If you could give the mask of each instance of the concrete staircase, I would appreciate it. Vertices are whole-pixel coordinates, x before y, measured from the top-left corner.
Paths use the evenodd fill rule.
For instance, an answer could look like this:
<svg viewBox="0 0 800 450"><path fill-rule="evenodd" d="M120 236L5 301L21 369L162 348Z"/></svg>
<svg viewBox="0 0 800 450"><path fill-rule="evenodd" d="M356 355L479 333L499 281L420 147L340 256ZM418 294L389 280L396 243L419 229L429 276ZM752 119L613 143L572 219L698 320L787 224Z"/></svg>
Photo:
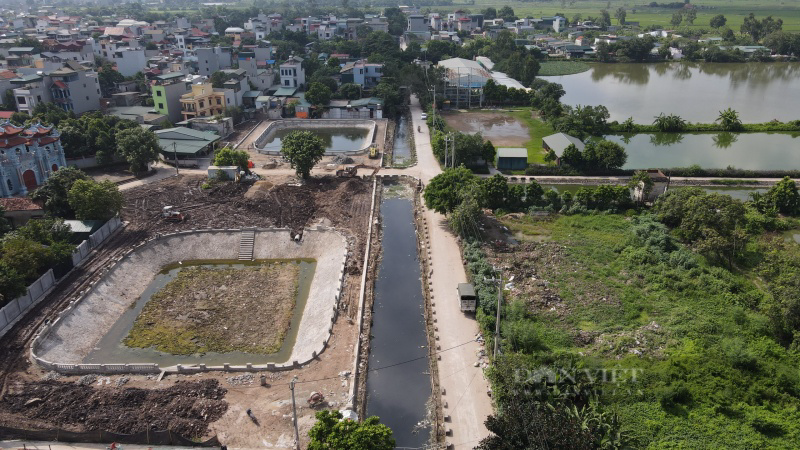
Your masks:
<svg viewBox="0 0 800 450"><path fill-rule="evenodd" d="M254 252L255 230L243 230L241 233L239 249L238 260L245 261L253 261Z"/></svg>

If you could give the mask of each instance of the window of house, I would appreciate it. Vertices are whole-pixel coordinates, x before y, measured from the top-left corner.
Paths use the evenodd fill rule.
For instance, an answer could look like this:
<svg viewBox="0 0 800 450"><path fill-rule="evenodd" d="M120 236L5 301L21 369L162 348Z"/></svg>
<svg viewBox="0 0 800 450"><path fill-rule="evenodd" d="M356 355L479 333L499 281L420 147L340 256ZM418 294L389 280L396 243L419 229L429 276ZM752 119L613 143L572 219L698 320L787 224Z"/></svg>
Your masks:
<svg viewBox="0 0 800 450"><path fill-rule="evenodd" d="M42 100L40 95L37 95L37 101L39 102L43 101Z"/></svg>
<svg viewBox="0 0 800 450"><path fill-rule="evenodd" d="M86 96L86 100L88 101L89 100L89 96Z"/></svg>
<svg viewBox="0 0 800 450"><path fill-rule="evenodd" d="M221 99L219 98L217 98L217 105L221 105Z"/></svg>
<svg viewBox="0 0 800 450"><path fill-rule="evenodd" d="M200 109L204 108L204 103L205 102L201 101L199 103L199 108L202 108Z"/></svg>
<svg viewBox="0 0 800 450"><path fill-rule="evenodd" d="M7 183L8 189L9 191L13 191L13 185L11 180L9 179L7 179Z"/></svg>
<svg viewBox="0 0 800 450"><path fill-rule="evenodd" d="M159 103L158 106L159 109L163 109L164 108L163 103Z"/></svg>
<svg viewBox="0 0 800 450"><path fill-rule="evenodd" d="M17 102L22 105L26 104L26 100L25 97L17 97Z"/></svg>
<svg viewBox="0 0 800 450"><path fill-rule="evenodd" d="M88 86L84 83L83 86L85 88Z"/></svg>
<svg viewBox="0 0 800 450"><path fill-rule="evenodd" d="M162 96L162 91L156 91L156 95L160 97Z"/></svg>
<svg viewBox="0 0 800 450"><path fill-rule="evenodd" d="M230 104L230 99L227 99L227 104Z"/></svg>
<svg viewBox="0 0 800 450"><path fill-rule="evenodd" d="M284 84L285 86L289 86L290 84L290 80L286 79L288 80L284 80Z"/></svg>

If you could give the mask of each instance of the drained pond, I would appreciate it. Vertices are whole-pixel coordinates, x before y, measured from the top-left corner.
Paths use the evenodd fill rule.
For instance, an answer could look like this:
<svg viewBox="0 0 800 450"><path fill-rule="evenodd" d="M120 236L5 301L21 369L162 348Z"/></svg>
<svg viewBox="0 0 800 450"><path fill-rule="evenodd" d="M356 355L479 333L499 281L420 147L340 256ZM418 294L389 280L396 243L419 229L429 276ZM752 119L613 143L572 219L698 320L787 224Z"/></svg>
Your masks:
<svg viewBox="0 0 800 450"><path fill-rule="evenodd" d="M204 363L208 365L282 363L287 361L291 355L308 296L316 264L313 260L258 260L250 262L218 260L184 261L166 267L156 276L137 300L116 322L84 359L83 363L155 363L163 366Z"/></svg>
<svg viewBox="0 0 800 450"><path fill-rule="evenodd" d="M361 150L368 146L367 137L369 134L369 130L364 128L343 127L336 129L322 129L304 128L300 131L310 131L322 139L325 145L326 152L331 153L348 152L352 152ZM282 128L275 131L272 137L266 144L263 149L267 151L281 151L282 140L286 135L299 129L287 128Z"/></svg>
<svg viewBox="0 0 800 450"><path fill-rule="evenodd" d="M390 184L384 191L384 199L381 204L381 211L383 231L382 256L376 281L371 334L371 347L367 380L367 416L379 416L382 422L392 429L397 447L421 448L430 440L430 429L427 425L427 404L431 395L431 388L424 313L424 297L422 292L420 262L417 250L416 232L413 220L413 203L407 196L398 194L399 186Z"/></svg>

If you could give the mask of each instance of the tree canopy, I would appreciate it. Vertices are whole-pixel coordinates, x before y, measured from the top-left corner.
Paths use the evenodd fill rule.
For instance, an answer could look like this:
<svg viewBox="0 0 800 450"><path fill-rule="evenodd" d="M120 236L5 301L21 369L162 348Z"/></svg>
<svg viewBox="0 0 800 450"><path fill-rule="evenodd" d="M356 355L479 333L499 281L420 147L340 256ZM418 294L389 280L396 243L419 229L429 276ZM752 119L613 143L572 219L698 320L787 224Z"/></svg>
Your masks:
<svg viewBox="0 0 800 450"><path fill-rule="evenodd" d="M68 193L68 201L70 206L75 212L76 218L80 220L101 220L105 221L117 215L121 209L123 204L123 197L117 185L109 180L98 182L91 180L76 180L72 186Z"/></svg>
<svg viewBox="0 0 800 450"><path fill-rule="evenodd" d="M374 416L367 418L361 423L348 419L342 419L342 414L338 411L325 410L316 412L317 421L308 432L311 439L309 450L345 449L352 450L393 450L395 445L395 440L392 436L392 430L385 425L381 424L379 418Z"/></svg>
<svg viewBox="0 0 800 450"><path fill-rule="evenodd" d="M321 138L309 131L293 131L286 135L282 140L281 152L287 158L299 177L308 178L312 168L323 158L325 151L325 145Z"/></svg>
<svg viewBox="0 0 800 450"><path fill-rule="evenodd" d="M117 148L118 152L130 165L130 170L135 173L145 172L148 168L148 164L158 160L161 149L158 139L153 132L138 127L124 130L117 134Z"/></svg>
<svg viewBox="0 0 800 450"><path fill-rule="evenodd" d="M40 186L31 194L31 199L43 203L43 208L48 216L65 218L70 219L75 217L75 212L69 202L68 195L74 183L80 180L88 180L87 175L79 169L72 167L64 167L55 172Z"/></svg>

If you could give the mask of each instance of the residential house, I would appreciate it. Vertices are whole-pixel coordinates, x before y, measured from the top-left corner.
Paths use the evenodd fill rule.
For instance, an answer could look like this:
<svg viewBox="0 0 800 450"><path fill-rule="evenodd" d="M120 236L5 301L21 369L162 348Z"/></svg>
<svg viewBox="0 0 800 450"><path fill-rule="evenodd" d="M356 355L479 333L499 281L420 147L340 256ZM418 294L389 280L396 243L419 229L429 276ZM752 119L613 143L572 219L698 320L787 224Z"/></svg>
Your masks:
<svg viewBox="0 0 800 450"><path fill-rule="evenodd" d="M47 74L51 82L50 89L52 101L67 111L77 114L100 109L101 92L97 73L84 67L73 61L67 61L63 67Z"/></svg>
<svg viewBox="0 0 800 450"><path fill-rule="evenodd" d="M182 95L180 99L182 111L183 120L188 120L197 117L206 117L224 114L226 107L232 107L237 105L235 103L236 99L232 89L214 88L211 83L191 84L191 91Z"/></svg>
<svg viewBox="0 0 800 450"><path fill-rule="evenodd" d="M143 71L146 67L146 61L145 50L142 48L136 48L126 47L124 48L118 48L112 55L111 61L115 64L118 72L124 76L132 76L139 72Z"/></svg>
<svg viewBox="0 0 800 450"><path fill-rule="evenodd" d="M444 96L450 101L451 105L457 108L477 106L481 106L483 98L483 88L488 80L493 77L486 68L476 61L460 58L450 58L452 59L442 60L436 66L446 68L444 76L445 89Z"/></svg>
<svg viewBox="0 0 800 450"><path fill-rule="evenodd" d="M160 114L167 116L171 122L176 123L183 120L181 97L189 91L189 88L183 74L179 72L169 73L155 76L153 82L151 89L155 110Z"/></svg>
<svg viewBox="0 0 800 450"><path fill-rule="evenodd" d="M279 67L281 87L299 88L305 85L305 71L302 65L303 58L292 56L286 62L282 63Z"/></svg>
<svg viewBox="0 0 800 450"><path fill-rule="evenodd" d="M571 145L574 145L579 151L583 151L586 145L578 138L562 133L557 133L552 135L547 136L542 139L542 145L544 150L548 152L553 151L557 157L556 164L561 165L561 158L565 149Z"/></svg>
<svg viewBox="0 0 800 450"><path fill-rule="evenodd" d="M217 46L212 48L198 48L195 52L198 59L198 74L210 77L214 73L220 70L228 69L232 67L232 57L230 47L221 47Z"/></svg>
<svg viewBox="0 0 800 450"><path fill-rule="evenodd" d="M358 61L345 64L341 71L341 83L352 83L357 84L367 89L377 86L382 76L384 64L380 63L369 63L365 60Z"/></svg>
<svg viewBox="0 0 800 450"><path fill-rule="evenodd" d="M47 180L49 176L60 168L66 166L66 162L58 131L38 124L33 125L28 128L18 127L8 122L0 124L0 197L24 196Z"/></svg>
<svg viewBox="0 0 800 450"><path fill-rule="evenodd" d="M259 67L259 63L263 61L265 67L267 59L261 60L257 59L256 52L249 52L242 51L238 55L239 68L245 71L248 80L257 90L262 92L271 88L274 80L274 73L271 68L267 69Z"/></svg>
<svg viewBox="0 0 800 450"><path fill-rule="evenodd" d="M424 15L416 14L408 16L408 22L407 31L411 33L423 33L429 31L428 26Z"/></svg>
<svg viewBox="0 0 800 450"><path fill-rule="evenodd" d="M13 90L16 103L16 107L17 111L33 115L33 111L36 106L41 103L47 103L51 101L50 92L44 81L46 77L42 74L33 74L29 75L24 75L14 79L10 80L11 84L16 87Z"/></svg>
<svg viewBox="0 0 800 450"><path fill-rule="evenodd" d="M15 228L25 225L31 219L43 218L45 214L42 206L31 199L27 197L9 197L7 198L0 198L0 205L3 210L3 215L10 223Z"/></svg>

